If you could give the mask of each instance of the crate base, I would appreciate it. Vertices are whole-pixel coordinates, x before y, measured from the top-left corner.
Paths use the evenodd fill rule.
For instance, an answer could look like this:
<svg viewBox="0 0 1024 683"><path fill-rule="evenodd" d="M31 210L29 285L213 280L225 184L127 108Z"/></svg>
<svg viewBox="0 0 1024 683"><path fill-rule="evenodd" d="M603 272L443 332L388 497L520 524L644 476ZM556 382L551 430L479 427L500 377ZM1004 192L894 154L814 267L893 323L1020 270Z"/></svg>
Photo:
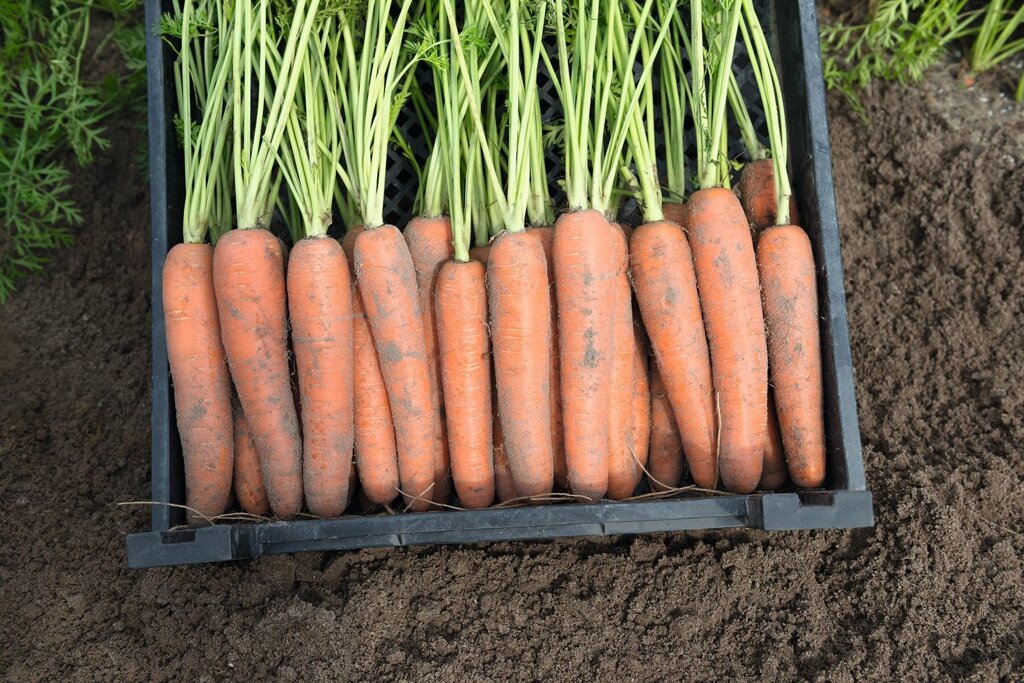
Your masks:
<svg viewBox="0 0 1024 683"><path fill-rule="evenodd" d="M781 530L871 527L873 523L872 495L867 491L813 491L796 493L760 494L623 503L576 504L457 512L435 512L244 525L228 525L133 534L127 537L128 566L136 568L229 561L302 551L323 551L365 548L495 541L541 540L573 536L598 536L707 529L746 528Z"/></svg>

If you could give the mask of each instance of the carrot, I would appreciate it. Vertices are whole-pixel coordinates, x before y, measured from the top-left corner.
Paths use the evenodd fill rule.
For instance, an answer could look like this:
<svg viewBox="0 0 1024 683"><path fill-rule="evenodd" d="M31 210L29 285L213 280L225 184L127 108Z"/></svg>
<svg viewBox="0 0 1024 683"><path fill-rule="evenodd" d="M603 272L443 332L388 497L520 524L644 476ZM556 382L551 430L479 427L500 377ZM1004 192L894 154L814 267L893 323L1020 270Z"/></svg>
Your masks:
<svg viewBox="0 0 1024 683"><path fill-rule="evenodd" d="M231 422L231 384L225 357L212 274L214 251L210 244L176 244L167 254L162 273L162 287L168 358L173 384L177 421L185 466L186 504L198 513L189 513L190 524L223 513L230 501L233 442Z"/></svg>
<svg viewBox="0 0 1024 683"><path fill-rule="evenodd" d="M650 454L648 464L652 489L658 491L676 488L682 479L684 464L683 448L674 412L657 365L653 364L651 371L650 389L651 405L650 442Z"/></svg>
<svg viewBox="0 0 1024 683"><path fill-rule="evenodd" d="M769 227L758 241L757 258L763 292L764 310L768 333L768 351L782 441L791 478L797 486L813 488L823 485L825 473L824 401L815 270L810 241L802 228L790 225Z"/></svg>
<svg viewBox="0 0 1024 683"><path fill-rule="evenodd" d="M434 448L435 485L433 498L434 502L447 503L449 496L450 455L446 423L444 417L444 402L438 353L438 332L435 323L435 306L434 302L439 272L443 264L452 258L452 234L450 220L444 217L433 218L415 217L406 225L404 234L413 262L416 274L431 383L432 413L437 441Z"/></svg>
<svg viewBox="0 0 1024 683"><path fill-rule="evenodd" d="M655 142L655 94L650 80L634 84L629 77L623 81L627 90L635 87L642 106L634 117L628 130L629 148L635 162L636 176L629 175L624 179L636 189L636 198L643 210L644 224L634 230L630 242L630 267L636 299L659 369L659 382L663 382L688 461L699 485L709 488L717 486L717 445L710 361L689 245L679 223L666 220L666 216L679 218L683 205L664 201ZM668 155L665 173L669 196L680 200L686 189L686 174L680 159L685 138L683 122L685 110L681 94L683 63L680 48L689 44L679 16L660 6L662 26L658 30L658 41L663 41L660 56L663 139L679 151ZM651 458L664 457L663 446L651 434ZM654 61L654 49L640 36L644 61ZM675 472L665 472L667 479L679 479Z"/></svg>
<svg viewBox="0 0 1024 683"><path fill-rule="evenodd" d="M777 215L773 159L757 159L744 165L740 178L735 190L750 225L755 231L759 232L774 224ZM795 198L790 196L790 213L792 224L799 225Z"/></svg>
<svg viewBox="0 0 1024 683"><path fill-rule="evenodd" d="M259 455L253 442L248 423L240 407L236 412L234 420L234 493L242 509L249 514L266 515L270 510L260 465Z"/></svg>
<svg viewBox="0 0 1024 683"><path fill-rule="evenodd" d="M667 202L663 204L663 211L665 220L675 223L680 226L686 226L686 216L687 208L685 204L681 203L671 203Z"/></svg>
<svg viewBox="0 0 1024 683"><path fill-rule="evenodd" d="M537 237L543 247L548 269L550 320L552 335L552 343L549 382L549 400L552 450L554 461L554 481L561 488L569 487L564 445L564 434L560 387L560 358L557 328L558 321L553 252L554 231L552 227L541 226L530 228L529 232Z"/></svg>
<svg viewBox="0 0 1024 683"><path fill-rule="evenodd" d="M776 490L782 487L787 479L787 468L779 425L774 403L774 399L771 391L769 391L768 402L768 418L764 448L764 456L762 473L758 488L762 490Z"/></svg>
<svg viewBox="0 0 1024 683"><path fill-rule="evenodd" d="M474 260L479 262L486 267L489 260L490 244L478 247L474 247L470 249L470 257Z"/></svg>
<svg viewBox="0 0 1024 683"><path fill-rule="evenodd" d="M373 383L379 377L368 357L366 328L360 329L360 316L354 318L353 349L357 371L372 385L366 391L356 390L356 461L368 498L384 504L393 485L392 454L397 451L397 476L409 510L418 512L429 507L435 494L434 455L436 435L428 360L414 265L406 242L398 229L385 223L384 212L388 178L388 153L395 129L394 104L408 95L408 74L417 51L402 49L412 5L411 0L383 0L366 5L357 23L348 16L338 22L328 46L331 87L326 90L337 98L332 116L340 117L341 150L340 163L329 157L325 164L335 168L342 187L335 193L349 223L366 226L354 238L354 268L360 301L374 346L391 414L376 410L381 393Z"/></svg>
<svg viewBox="0 0 1024 683"><path fill-rule="evenodd" d="M487 323L487 305L484 268L479 262L450 261L442 266L438 279L436 294L438 344L446 406L454 484L462 505L471 508L487 507L493 501L495 490L491 435L491 385Z"/></svg>
<svg viewBox="0 0 1024 683"><path fill-rule="evenodd" d="M633 451L632 456L638 464L635 474L637 485L642 477L642 469L646 467L649 460L651 411L650 394L649 347L641 324L635 324L634 363L632 438Z"/></svg>
<svg viewBox="0 0 1024 683"><path fill-rule="evenodd" d="M819 487L825 482L824 402L815 267L810 240L802 229L791 223L790 209L792 194L787 166L788 142L782 92L770 49L751 0L741 0L744 22L741 27L757 80L765 112L772 152L776 225L765 230L758 241L756 261L762 288L764 320L767 325L767 349L783 446L791 478L798 487Z"/></svg>
<svg viewBox="0 0 1024 683"><path fill-rule="evenodd" d="M396 438L387 391L370 328L359 292L355 290L353 301L353 324L355 456L360 483L367 498L376 504L387 505L398 495L400 484Z"/></svg>
<svg viewBox="0 0 1024 683"><path fill-rule="evenodd" d="M322 517L337 517L347 508L354 437L352 295L350 272L344 252L338 241L325 235L300 240L291 251L287 280L292 337L300 391L304 454L303 478L306 503L311 513Z"/></svg>
<svg viewBox="0 0 1024 683"><path fill-rule="evenodd" d="M635 468L636 483L633 488L638 485L649 458L651 409L650 400L650 343L643 325L639 307L630 286L627 256L627 288L630 296L633 333L633 388L632 411L632 449L631 458L639 466ZM635 229L627 224L620 224L628 247Z"/></svg>
<svg viewBox="0 0 1024 683"><path fill-rule="evenodd" d="M725 487L734 492L747 493L755 489L760 479L767 414L767 352L752 238L740 202L731 190L725 189L730 171L725 150L727 103L737 32L745 0L727 4L702 5L701 0L692 0L690 49L691 87L696 108L706 114L694 118L698 150L697 176L699 189L691 195L688 206L687 224L689 243L693 254L700 301L708 339L719 424L719 470ZM715 27L705 40L704 25Z"/></svg>
<svg viewBox="0 0 1024 683"><path fill-rule="evenodd" d="M495 394L494 408L493 431L493 455L495 486L497 497L500 502L505 502L519 497L516 491L514 482L506 451L497 405L496 395Z"/></svg>
<svg viewBox="0 0 1024 683"><path fill-rule="evenodd" d="M345 253L350 266L351 271L354 267L354 252L356 239L360 233L367 229L362 224L349 227L346 231L341 241L342 247ZM352 284L353 288L357 288L357 282L353 279Z"/></svg>
<svg viewBox="0 0 1024 683"><path fill-rule="evenodd" d="M302 448L292 394L288 364L285 283L280 246L276 238L266 229L231 230L219 240L214 253L213 275L222 325L222 336L232 377L259 453L269 500L275 515L285 519L295 516L302 509Z"/></svg>
<svg viewBox="0 0 1024 683"><path fill-rule="evenodd" d="M560 371L566 456L570 488L575 493L595 499L603 498L608 488L610 403L612 398L612 376L614 361L614 317L619 296L618 279L622 269L619 249L616 245L622 238L621 231L596 210L561 215L555 227L554 252L559 325Z"/></svg>
<svg viewBox="0 0 1024 683"><path fill-rule="evenodd" d="M719 469L725 486L736 493L747 493L755 489L761 474L767 414L767 352L755 254L746 220L735 194L723 188L698 190L691 198L689 205L689 229L702 310L707 332L720 424Z"/></svg>
<svg viewBox="0 0 1024 683"><path fill-rule="evenodd" d="M607 497L618 501L632 495L640 478L633 440L636 341L632 316L632 296L628 274L628 258L625 240L625 232L621 226L616 225L618 234L614 242L617 262L621 264L613 282L614 291L613 350L610 378L609 428Z"/></svg>
<svg viewBox="0 0 1024 683"><path fill-rule="evenodd" d="M674 223L662 221L644 224L634 231L630 252L633 283L645 327L653 347L661 381L666 389L687 461L695 482L703 488L715 489L718 479L717 441L711 364L691 254L682 229Z"/></svg>
<svg viewBox="0 0 1024 683"><path fill-rule="evenodd" d="M400 486L395 435L387 392L357 283L354 277L352 281L353 325L353 358L354 428L355 464L363 495L374 504L387 505L397 496ZM354 271L354 252L356 236L366 230L363 225L355 225L347 231L341 243L352 271Z"/></svg>
<svg viewBox="0 0 1024 683"><path fill-rule="evenodd" d="M426 509L433 500L435 434L429 369L422 320L416 288L415 272L408 246L395 226L386 225L359 233L355 246L355 267L364 308L372 333L390 404L396 439L400 480L409 510L418 511Z"/></svg>
<svg viewBox="0 0 1024 683"><path fill-rule="evenodd" d="M502 233L491 244L487 273L487 281L496 384L505 448L517 491L522 497L548 494L553 488L554 462L551 440L550 411L548 407L551 345L550 297L546 260L541 242L524 230Z"/></svg>

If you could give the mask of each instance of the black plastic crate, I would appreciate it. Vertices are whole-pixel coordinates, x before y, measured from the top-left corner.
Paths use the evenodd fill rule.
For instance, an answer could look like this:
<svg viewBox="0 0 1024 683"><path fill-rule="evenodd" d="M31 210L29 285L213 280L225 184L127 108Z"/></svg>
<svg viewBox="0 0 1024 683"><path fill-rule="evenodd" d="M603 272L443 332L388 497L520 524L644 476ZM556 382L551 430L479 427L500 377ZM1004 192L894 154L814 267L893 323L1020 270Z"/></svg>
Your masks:
<svg viewBox="0 0 1024 683"><path fill-rule="evenodd" d="M152 211L152 501L152 530L127 536L128 565L135 568L215 562L284 553L444 543L462 543L741 527L777 530L870 527L873 523L872 495L866 488L857 418L826 109L814 0L770 0L759 5L778 58L790 133L793 185L803 223L813 244L818 273L824 367L828 470L825 490L677 498L643 502L616 502L348 517L336 519L183 528L184 511L161 503L184 503L183 461L176 428L166 351L160 274L168 248L181 239L182 170L173 130L174 99L170 49L151 30L148 34L149 128ZM397 193L407 191L411 167L394 152L389 176ZM408 195L389 196L390 218L401 226L412 204ZM161 0L146 0L146 25L156 26L161 10ZM410 135L415 135L415 122L407 118L399 122ZM764 119L758 107L752 107L755 123ZM752 87L749 76L740 79L748 93Z"/></svg>

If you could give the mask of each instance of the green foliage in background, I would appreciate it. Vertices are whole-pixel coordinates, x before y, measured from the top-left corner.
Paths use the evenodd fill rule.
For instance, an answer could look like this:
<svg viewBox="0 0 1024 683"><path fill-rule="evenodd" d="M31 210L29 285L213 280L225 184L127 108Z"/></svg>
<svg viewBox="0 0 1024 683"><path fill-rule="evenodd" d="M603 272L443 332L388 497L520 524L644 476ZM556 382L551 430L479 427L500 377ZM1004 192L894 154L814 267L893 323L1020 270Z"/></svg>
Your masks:
<svg viewBox="0 0 1024 683"><path fill-rule="evenodd" d="M19 278L43 269L50 249L71 243L71 228L83 219L69 196L71 174L91 163L95 151L110 144L104 137L104 121L117 110L144 100L145 36L132 0L0 0L0 303L6 302ZM92 61L114 50L120 51L129 75L111 73L94 81L83 76ZM100 13L113 18L113 31L89 32Z"/></svg>
<svg viewBox="0 0 1024 683"><path fill-rule="evenodd" d="M1024 52L1024 4L1003 0L980 2L968 0L870 0L861 20L849 15L839 17L837 21L822 27L821 35L826 83L829 88L841 90L859 114L865 115L857 92L875 79L905 83L918 81L927 69L944 57L951 46L958 45L970 52L970 69L978 74ZM1024 101L1024 73L1015 92L1017 101Z"/></svg>

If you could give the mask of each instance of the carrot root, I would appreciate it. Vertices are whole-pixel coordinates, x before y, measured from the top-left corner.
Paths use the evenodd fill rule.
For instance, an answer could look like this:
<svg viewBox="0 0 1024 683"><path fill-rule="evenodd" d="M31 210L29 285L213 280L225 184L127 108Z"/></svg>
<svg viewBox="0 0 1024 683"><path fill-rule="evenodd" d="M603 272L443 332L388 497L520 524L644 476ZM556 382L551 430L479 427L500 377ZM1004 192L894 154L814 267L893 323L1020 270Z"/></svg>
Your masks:
<svg viewBox="0 0 1024 683"><path fill-rule="evenodd" d="M701 305L707 333L720 422L719 469L725 488L737 493L749 493L757 487L761 474L767 414L767 349L756 260L750 231L738 199L732 191L721 187L696 191L689 201L688 227Z"/></svg>
<svg viewBox="0 0 1024 683"><path fill-rule="evenodd" d="M348 505L354 434L352 331L352 291L349 267L342 246L332 237L302 239L293 247L289 261L287 281L294 353L300 394L304 452L303 477L306 502L311 513L321 517L338 517Z"/></svg>
<svg viewBox="0 0 1024 683"><path fill-rule="evenodd" d="M640 470L635 453L634 434L634 407L636 342L632 314L632 295L628 274L628 257L624 231L621 226L616 226L619 230L615 240L616 258L620 264L619 271L614 282L613 357L611 371L611 397L609 405L609 450L607 496L614 500L621 500L632 495L640 479Z"/></svg>
<svg viewBox="0 0 1024 683"><path fill-rule="evenodd" d="M219 238L214 254L214 281L222 328L222 337L231 373L260 458L269 501L275 514L285 520L301 512L303 502L302 447L291 385L288 358L285 282L282 250L278 239L265 229L235 229Z"/></svg>
<svg viewBox="0 0 1024 683"><path fill-rule="evenodd" d="M761 235L757 252L768 337L768 352L782 441L791 478L797 486L811 488L822 486L825 478L824 402L817 294L814 261L810 242L805 232L796 225L770 227Z"/></svg>
<svg viewBox="0 0 1024 683"><path fill-rule="evenodd" d="M668 221L647 224L635 229L631 242L630 254L633 283L644 324L656 357L659 380L665 388L689 468L696 484L704 488L715 489L718 482L717 437L711 363L690 248L680 226ZM652 434L652 452L656 445Z"/></svg>
<svg viewBox="0 0 1024 683"><path fill-rule="evenodd" d="M173 384L177 421L184 459L186 486L186 504L201 514L188 513L190 524L223 513L229 503L234 453L230 379L221 337L221 328L213 281L213 247L203 244L178 244L167 253L162 275L162 286L168 356Z"/></svg>
<svg viewBox="0 0 1024 683"><path fill-rule="evenodd" d="M423 511L433 502L435 449L436 441L429 367L414 268L406 241L395 226L382 226L357 234L354 252L356 273L361 298L371 330L390 404L398 454L399 475L408 508L412 511Z"/></svg>
<svg viewBox="0 0 1024 683"><path fill-rule="evenodd" d="M243 511L254 515L267 515L270 511L270 505L267 497L258 453L252 439L248 423L239 407L234 418L234 444L235 451L234 474L234 493Z"/></svg>
<svg viewBox="0 0 1024 683"><path fill-rule="evenodd" d="M445 401L452 469L455 488L462 506L469 508L482 508L491 505L495 492L494 468L492 452L491 373L487 324L487 307L484 268L478 261L462 262L450 261L442 266L437 279L436 300L436 314L442 385Z"/></svg>
<svg viewBox="0 0 1024 683"><path fill-rule="evenodd" d="M443 265L451 259L453 254L451 224L447 217L435 218L414 217L406 226L404 233L416 273L427 355L430 372L434 426L436 441L434 451L435 488L432 498L435 503L447 503L450 496L449 478L451 467L440 365L438 354L438 334L435 322L435 306L434 302L439 272Z"/></svg>
<svg viewBox="0 0 1024 683"><path fill-rule="evenodd" d="M565 447L569 481L572 492L593 499L601 499L607 493L609 458L609 406L612 388L610 380L614 354L614 319L616 296L616 281L622 269L615 243L622 238L621 230L598 212L590 210L561 215L555 227L554 250L559 326L560 373Z"/></svg>
<svg viewBox="0 0 1024 683"><path fill-rule="evenodd" d="M768 417L764 450L764 456L762 473L758 488L762 490L776 490L782 487L786 482L788 475L782 439L772 393L769 390L768 409Z"/></svg>
<svg viewBox="0 0 1024 683"><path fill-rule="evenodd" d="M650 454L648 464L652 489L656 491L670 490L678 487L683 478L684 466L683 448L673 409L659 371L656 365L651 370L650 390L651 395Z"/></svg>
<svg viewBox="0 0 1024 683"><path fill-rule="evenodd" d="M550 316L552 334L551 339L552 348L549 381L549 404L551 419L551 439L554 462L554 479L557 486L564 489L569 488L568 474L565 456L563 421L561 406L560 371L560 357L558 341L558 323L553 250L554 240L554 227L534 227L527 231L538 238L543 248L548 268Z"/></svg>
<svg viewBox="0 0 1024 683"><path fill-rule="evenodd" d="M542 245L534 236L524 231L502 233L492 242L487 269L487 284L497 396L505 449L517 492L522 496L542 495L552 491L554 460L551 443L550 408L550 378L551 330L547 266Z"/></svg>

